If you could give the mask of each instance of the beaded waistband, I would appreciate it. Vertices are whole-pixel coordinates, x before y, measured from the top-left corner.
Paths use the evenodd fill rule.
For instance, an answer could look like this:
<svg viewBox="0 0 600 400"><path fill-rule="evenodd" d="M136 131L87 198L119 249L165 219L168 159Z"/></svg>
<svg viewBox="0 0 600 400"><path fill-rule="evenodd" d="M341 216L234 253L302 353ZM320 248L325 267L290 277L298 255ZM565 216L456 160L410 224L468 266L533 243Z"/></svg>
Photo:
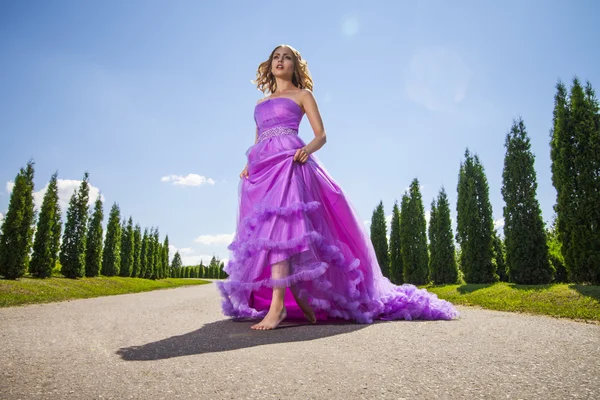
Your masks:
<svg viewBox="0 0 600 400"><path fill-rule="evenodd" d="M259 142L271 137L292 134L298 134L298 131L295 129L278 126L270 129L268 129L259 134L258 141Z"/></svg>

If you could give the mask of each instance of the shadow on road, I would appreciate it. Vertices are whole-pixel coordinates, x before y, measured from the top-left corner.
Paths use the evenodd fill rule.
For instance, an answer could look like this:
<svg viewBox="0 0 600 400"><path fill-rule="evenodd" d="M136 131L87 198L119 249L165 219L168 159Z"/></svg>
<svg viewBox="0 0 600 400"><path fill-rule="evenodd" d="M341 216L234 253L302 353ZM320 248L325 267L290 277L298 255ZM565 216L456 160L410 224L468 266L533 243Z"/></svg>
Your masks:
<svg viewBox="0 0 600 400"><path fill-rule="evenodd" d="M222 320L204 325L202 328L186 334L169 338L139 346L132 346L119 349L116 353L124 360L131 361L157 360L190 355L234 350L278 343L284 343L314 340L331 336L353 332L368 326L364 324L331 321L320 322L316 325L290 322L282 324L278 329L267 331L254 331L249 328L258 321L244 321Z"/></svg>

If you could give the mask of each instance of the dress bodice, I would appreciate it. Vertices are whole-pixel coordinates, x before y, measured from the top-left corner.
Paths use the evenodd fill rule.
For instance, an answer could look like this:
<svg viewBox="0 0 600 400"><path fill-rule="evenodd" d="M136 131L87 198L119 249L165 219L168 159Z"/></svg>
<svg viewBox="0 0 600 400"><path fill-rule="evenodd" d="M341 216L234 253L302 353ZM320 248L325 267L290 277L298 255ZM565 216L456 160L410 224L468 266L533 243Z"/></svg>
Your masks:
<svg viewBox="0 0 600 400"><path fill-rule="evenodd" d="M297 132L300 123L304 113L300 106L296 102L290 98L282 97L275 97L270 99L264 100L256 105L254 113L254 118L258 129L259 141L262 139L274 134L279 134L282 132Z"/></svg>

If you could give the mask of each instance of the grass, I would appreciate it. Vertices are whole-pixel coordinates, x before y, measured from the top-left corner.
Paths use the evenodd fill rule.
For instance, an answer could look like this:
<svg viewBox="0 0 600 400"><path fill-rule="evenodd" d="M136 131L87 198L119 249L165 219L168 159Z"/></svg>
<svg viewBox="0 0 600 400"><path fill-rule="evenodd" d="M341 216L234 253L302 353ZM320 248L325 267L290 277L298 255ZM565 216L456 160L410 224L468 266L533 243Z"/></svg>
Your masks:
<svg viewBox="0 0 600 400"><path fill-rule="evenodd" d="M0 307L8 307L21 305L42 303L95 297L149 291L159 289L180 287L181 286L206 284L211 282L198 279L187 279L171 278L156 280L120 277L100 277L91 278L69 279L62 277L53 277L45 279L39 279L24 277L17 280L0 280Z"/></svg>
<svg viewBox="0 0 600 400"><path fill-rule="evenodd" d="M437 294L441 298L456 304L482 307L487 309L505 311L547 315L555 317L562 317L589 322L600 322L600 286L568 284L533 285L519 285L508 283L498 283L494 284L470 284L437 286L433 285L421 286L429 291Z"/></svg>
<svg viewBox="0 0 600 400"><path fill-rule="evenodd" d="M537 285L519 285L508 283L498 283L494 284L471 284L436 286L428 285L422 287L455 304L481 307L493 310L539 314L557 317L562 317L589 322L600 323L600 286L565 284ZM135 278L113 277L82 278L74 280L56 276L48 279L37 279L25 277L15 281L9 280L0 280L0 307L6 307L103 296L149 291L159 289L211 283L200 279L189 279L171 278L159 280L152 280Z"/></svg>

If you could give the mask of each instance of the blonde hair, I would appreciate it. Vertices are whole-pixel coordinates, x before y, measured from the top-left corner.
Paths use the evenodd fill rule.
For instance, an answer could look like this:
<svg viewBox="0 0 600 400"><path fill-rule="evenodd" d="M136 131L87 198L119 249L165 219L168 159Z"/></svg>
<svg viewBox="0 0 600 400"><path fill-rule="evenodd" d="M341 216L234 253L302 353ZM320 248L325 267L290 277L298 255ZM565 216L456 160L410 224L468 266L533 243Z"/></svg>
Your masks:
<svg viewBox="0 0 600 400"><path fill-rule="evenodd" d="M313 90L313 81L309 70L307 61L303 60L298 50L287 44L282 44L273 49L268 59L259 65L256 74L256 80L253 82L262 93L274 93L277 89L275 76L272 74L271 69L273 57L276 50L282 47L288 48L292 53L292 57L294 61L294 72L292 78L292 82L297 88L304 89Z"/></svg>

